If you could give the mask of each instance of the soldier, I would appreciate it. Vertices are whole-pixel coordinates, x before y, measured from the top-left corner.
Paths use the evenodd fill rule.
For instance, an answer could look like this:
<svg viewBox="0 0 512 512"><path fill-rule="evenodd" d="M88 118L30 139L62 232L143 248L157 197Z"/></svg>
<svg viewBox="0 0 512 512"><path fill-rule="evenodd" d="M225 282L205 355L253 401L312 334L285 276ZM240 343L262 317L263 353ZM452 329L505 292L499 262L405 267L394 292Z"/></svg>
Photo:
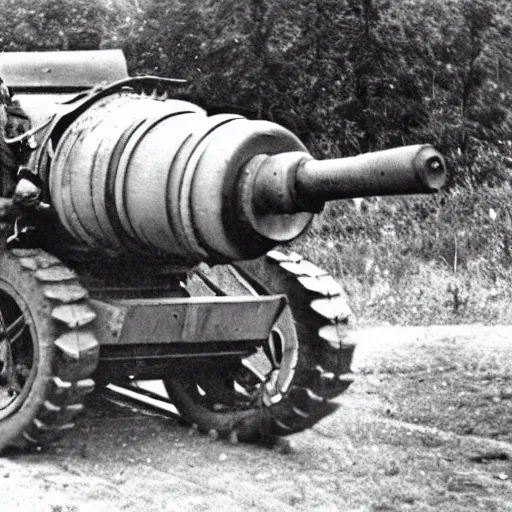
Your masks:
<svg viewBox="0 0 512 512"><path fill-rule="evenodd" d="M9 183L16 169L15 159L13 154L5 140L6 138L8 121L7 106L10 100L10 95L8 89L0 77L0 197L0 213L0 220L7 218L11 209L12 203L10 199L5 198L6 195L10 195Z"/></svg>
<svg viewBox="0 0 512 512"><path fill-rule="evenodd" d="M41 184L38 176L31 172L23 163L18 161L7 141L29 131L31 127L30 119L20 106L18 102L12 99L10 90L0 77L0 222L16 220L14 227L14 234L7 239L9 243L19 241L19 234L33 228L24 225L32 217L33 212L48 208L46 204L41 202Z"/></svg>
<svg viewBox="0 0 512 512"><path fill-rule="evenodd" d="M10 95L8 89L0 77L0 166L2 179L0 184L1 188L0 191L3 196L5 193L4 188L6 187L7 177L13 174L16 168L14 155L7 144L5 140L8 136L7 133L9 122L7 109L10 102Z"/></svg>
<svg viewBox="0 0 512 512"><path fill-rule="evenodd" d="M10 91L0 77L0 163L4 185L10 180L16 186L14 191L9 191L7 185L3 187L1 195L10 195L9 192L12 192L14 202L23 206L33 206L39 198L41 192L38 177L25 166L22 161L17 161L16 157L11 150L5 139L13 139L28 132L31 128L31 122L28 116L22 108L17 100L13 99ZM31 187L22 181L28 181L33 183L34 187Z"/></svg>

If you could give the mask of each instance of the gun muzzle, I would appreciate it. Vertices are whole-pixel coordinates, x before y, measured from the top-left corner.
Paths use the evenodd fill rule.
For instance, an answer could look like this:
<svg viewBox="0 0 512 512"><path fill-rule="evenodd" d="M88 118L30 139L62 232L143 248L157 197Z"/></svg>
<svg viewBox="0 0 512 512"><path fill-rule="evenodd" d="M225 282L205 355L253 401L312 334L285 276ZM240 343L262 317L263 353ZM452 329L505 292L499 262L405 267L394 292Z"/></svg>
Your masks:
<svg viewBox="0 0 512 512"><path fill-rule="evenodd" d="M444 184L446 175L443 157L431 145L412 145L345 158L317 161L306 154L282 155L271 156L261 161L254 180L253 200L255 211L260 213L289 214L307 211L312 212L321 210L327 201L372 196L397 195L437 192Z"/></svg>

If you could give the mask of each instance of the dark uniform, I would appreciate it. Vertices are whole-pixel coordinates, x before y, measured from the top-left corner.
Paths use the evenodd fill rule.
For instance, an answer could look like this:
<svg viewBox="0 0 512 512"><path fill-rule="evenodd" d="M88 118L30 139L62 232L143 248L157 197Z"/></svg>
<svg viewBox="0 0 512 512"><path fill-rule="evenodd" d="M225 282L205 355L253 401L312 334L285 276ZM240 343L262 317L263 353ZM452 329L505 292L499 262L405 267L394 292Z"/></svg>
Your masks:
<svg viewBox="0 0 512 512"><path fill-rule="evenodd" d="M32 182L36 178L28 169L24 167L25 162L20 151L13 152L7 143L5 139L13 139L27 132L31 129L31 123L29 117L20 106L18 101L12 99L9 88L5 84L0 77L0 191L0 195L6 197L10 197L14 194L13 200L21 199L16 197L16 191L21 192L18 188L20 183L23 179L28 177ZM33 190L29 195L38 194L37 190ZM21 195L26 196L25 192Z"/></svg>
<svg viewBox="0 0 512 512"><path fill-rule="evenodd" d="M10 125L12 125L9 119L9 114L8 110L11 108L12 102L8 88L0 78L0 178L0 196L10 195L13 191L9 189L9 182L12 182L12 177L15 173L17 167L14 156L5 140L10 134Z"/></svg>
<svg viewBox="0 0 512 512"><path fill-rule="evenodd" d="M9 89L0 78L0 223L15 216L14 233L6 239L9 245L27 246L30 238L34 238L33 233L40 221L37 213L50 207L46 204L41 202L41 185L38 177L26 167L19 151L13 152L7 141L23 134L30 130L31 126L30 120L17 101L12 99Z"/></svg>

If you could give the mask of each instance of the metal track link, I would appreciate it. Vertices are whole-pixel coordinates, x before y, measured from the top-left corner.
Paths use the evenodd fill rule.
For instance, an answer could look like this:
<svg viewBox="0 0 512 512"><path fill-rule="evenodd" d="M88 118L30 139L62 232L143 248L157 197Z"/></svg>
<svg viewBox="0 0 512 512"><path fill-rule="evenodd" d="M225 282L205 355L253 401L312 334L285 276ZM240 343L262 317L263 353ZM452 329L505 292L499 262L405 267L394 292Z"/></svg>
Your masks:
<svg viewBox="0 0 512 512"><path fill-rule="evenodd" d="M325 271L305 260L296 253L287 254L277 251L270 251L263 259L234 264L245 277L268 293L286 293L292 309L298 334L300 355L294 383L310 389L317 395L323 398L333 398L345 391L354 379L350 367L355 346L348 338L348 325L351 313L345 293L339 284Z"/></svg>
<svg viewBox="0 0 512 512"><path fill-rule="evenodd" d="M312 426L321 419L335 411L339 405L329 401L344 392L355 379L350 367L355 346L348 341L347 330L351 312L344 291L328 273L304 259L296 253L287 254L277 251L271 251L265 257L251 261L237 263L233 265L249 283L260 293L285 293L290 303L299 341L299 359L290 393L284 400L273 408L272 434L284 435L303 430Z"/></svg>
<svg viewBox="0 0 512 512"><path fill-rule="evenodd" d="M214 295L261 295L284 294L289 298L289 316L286 322L277 323L275 327L282 339L292 339L296 336L298 343L298 357L289 390L278 403L246 411L242 414L234 413L222 416L195 403L193 397L187 394L179 384L171 382L166 385L169 395L186 418L197 423L201 429L222 437L235 437L246 440L287 435L310 428L324 417L334 412L340 406L332 399L347 389L354 377L350 369L354 347L348 340L347 326L351 312L342 289L331 276L295 253L289 254L272 251L266 255L255 260L208 268L204 266L196 275ZM222 387L222 379L216 379L213 373L198 378L198 384L203 388ZM192 380L199 373L190 372Z"/></svg>
<svg viewBox="0 0 512 512"><path fill-rule="evenodd" d="M83 409L83 400L94 388L94 382L90 377L97 365L99 357L99 344L94 335L87 327L95 319L95 312L87 305L87 291L80 285L74 272L62 264L59 259L39 249L12 249L7 256L12 258L18 264L20 273L24 273L24 279L31 280L41 303L39 307L45 310L45 314L51 317L50 323L54 336L53 342L44 339L40 340L39 344L50 343L49 353L53 356L52 373L42 387L43 398L37 411L16 437L8 442L11 447L22 448L53 442L74 426L73 420Z"/></svg>

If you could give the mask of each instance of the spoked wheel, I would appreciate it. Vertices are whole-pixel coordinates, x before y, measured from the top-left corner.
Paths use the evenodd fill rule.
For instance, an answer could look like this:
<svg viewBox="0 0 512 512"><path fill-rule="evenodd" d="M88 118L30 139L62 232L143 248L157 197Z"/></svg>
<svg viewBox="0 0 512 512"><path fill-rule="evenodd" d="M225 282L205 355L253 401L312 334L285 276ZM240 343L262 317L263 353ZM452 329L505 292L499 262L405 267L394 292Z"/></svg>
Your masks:
<svg viewBox="0 0 512 512"><path fill-rule="evenodd" d="M266 372L261 370L261 352L246 360L231 361L228 369L214 363L206 369L199 365L176 368L165 382L169 395L184 417L204 429L215 429L224 434L235 430L241 438L250 439L259 436L286 435L306 429L337 409L338 405L330 400L344 391L354 378L349 370L354 346L345 342L343 331L350 311L341 288L323 271L294 254L290 256L274 251L264 257L232 266L203 267L197 274L201 282L192 292L204 294L206 289L217 294L236 295L287 294L290 304L273 328L269 341L262 351L267 360ZM280 358L280 347L292 346L296 347L293 374L286 373L280 378L287 382L273 404L262 399L257 403L245 402L245 409L240 410L237 386L260 391L277 375L275 368Z"/></svg>
<svg viewBox="0 0 512 512"><path fill-rule="evenodd" d="M23 403L36 376L37 361L39 360L38 346L34 342L35 335L34 328L34 321L24 300L8 282L0 279L0 419L6 417Z"/></svg>
<svg viewBox="0 0 512 512"><path fill-rule="evenodd" d="M73 425L72 420L82 409L82 398L93 389L94 383L89 377L96 366L99 353L99 346L93 334L84 328L95 316L84 301L87 293L78 283L74 274L55 258L38 249L17 249L0 253L0 451L9 446L23 448L49 443L59 438Z"/></svg>

